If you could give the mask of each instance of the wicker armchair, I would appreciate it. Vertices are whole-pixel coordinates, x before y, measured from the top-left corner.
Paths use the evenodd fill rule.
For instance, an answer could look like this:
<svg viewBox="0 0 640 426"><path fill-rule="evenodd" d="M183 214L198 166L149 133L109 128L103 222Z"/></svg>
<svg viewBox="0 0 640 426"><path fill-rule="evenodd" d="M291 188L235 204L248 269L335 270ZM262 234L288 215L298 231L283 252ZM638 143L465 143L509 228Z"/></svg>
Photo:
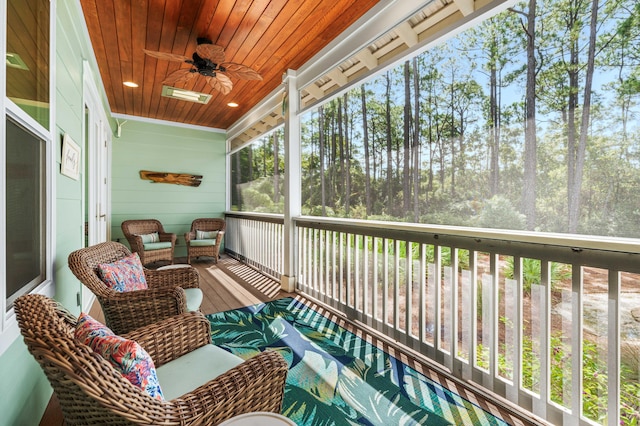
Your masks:
<svg viewBox="0 0 640 426"><path fill-rule="evenodd" d="M168 261L173 264L176 235L172 233L165 232L161 222L155 219L141 219L137 220L127 220L121 223L121 228L131 248L131 251L139 254L142 264L146 265L157 261L164 260ZM141 235L149 234L157 232L159 236L159 243L166 243L170 242L172 246L163 248L153 249L145 248ZM158 243L146 244L148 248L149 246Z"/></svg>
<svg viewBox="0 0 640 426"><path fill-rule="evenodd" d="M281 412L288 363L275 351L263 352L178 398L166 401L159 401L131 384L105 359L74 339L76 318L54 300L42 295L31 294L22 296L15 301L15 311L20 329L29 350L44 371L58 398L67 424L82 425L110 424L181 425L214 425L236 415L254 411ZM202 314L192 312L173 317L123 336L135 340L148 352L157 368L202 346L211 344L210 324Z"/></svg>
<svg viewBox="0 0 640 426"><path fill-rule="evenodd" d="M190 265L192 257L207 256L213 257L215 263L217 263L221 243L227 225L223 219L209 218L194 219L191 225L191 231L185 234L185 240L187 247L187 261ZM204 231L209 232L214 231L218 231L217 235L215 240L201 240L196 243L197 231Z"/></svg>
<svg viewBox="0 0 640 426"><path fill-rule="evenodd" d="M76 277L95 294L102 308L107 326L117 334L128 332L136 328L150 324L171 316L198 309L200 305L197 301L198 295L194 294L198 307L188 305L185 289L191 293L202 292L199 288L199 276L195 268L190 267L178 268L160 271L145 269L145 278L149 288L145 290L118 292L106 286L99 276L97 270L97 265L104 263L111 263L121 259L131 254L127 247L117 242L106 242L77 250L71 253L68 258L69 267Z"/></svg>

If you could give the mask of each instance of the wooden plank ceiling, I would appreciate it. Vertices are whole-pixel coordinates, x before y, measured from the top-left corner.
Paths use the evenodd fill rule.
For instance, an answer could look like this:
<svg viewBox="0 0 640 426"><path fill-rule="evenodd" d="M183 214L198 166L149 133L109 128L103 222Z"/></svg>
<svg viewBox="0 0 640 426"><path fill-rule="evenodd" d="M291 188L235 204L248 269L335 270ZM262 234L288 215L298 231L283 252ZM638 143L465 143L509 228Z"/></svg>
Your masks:
<svg viewBox="0 0 640 426"><path fill-rule="evenodd" d="M84 15L112 112L127 115L226 129L281 83L283 73L288 69L297 69L376 4L378 0L136 0L81 0ZM206 37L225 49L225 60L245 65L262 74L263 81L232 79L233 89L225 96L209 86L201 74L187 82L173 86L212 95L212 99L206 105L162 97L162 81L171 73L181 68L189 68L189 64L153 58L144 53L144 49L191 57L196 48L198 37ZM123 81L132 81L138 84L137 88L123 87ZM237 108L227 107L228 102L240 104Z"/></svg>

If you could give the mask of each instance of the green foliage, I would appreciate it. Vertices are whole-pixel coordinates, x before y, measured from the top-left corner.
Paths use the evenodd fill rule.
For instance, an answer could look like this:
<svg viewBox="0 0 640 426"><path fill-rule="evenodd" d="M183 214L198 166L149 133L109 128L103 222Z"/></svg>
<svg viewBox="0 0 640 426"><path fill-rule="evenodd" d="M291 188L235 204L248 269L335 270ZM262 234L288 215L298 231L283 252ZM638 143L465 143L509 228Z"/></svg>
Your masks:
<svg viewBox="0 0 640 426"><path fill-rule="evenodd" d="M525 216L517 211L506 197L497 195L487 200L476 220L477 225L481 227L488 228L519 229L524 229L526 222Z"/></svg>
<svg viewBox="0 0 640 426"><path fill-rule="evenodd" d="M523 258L521 272L522 272L523 286L524 293L528 295L531 293L531 287L533 284L540 285L541 281L541 261L537 259ZM550 262L551 288L553 292L558 288L561 281L571 278L571 269L566 265L555 262ZM506 259L504 266L503 273L506 278L514 279L514 258L510 256Z"/></svg>

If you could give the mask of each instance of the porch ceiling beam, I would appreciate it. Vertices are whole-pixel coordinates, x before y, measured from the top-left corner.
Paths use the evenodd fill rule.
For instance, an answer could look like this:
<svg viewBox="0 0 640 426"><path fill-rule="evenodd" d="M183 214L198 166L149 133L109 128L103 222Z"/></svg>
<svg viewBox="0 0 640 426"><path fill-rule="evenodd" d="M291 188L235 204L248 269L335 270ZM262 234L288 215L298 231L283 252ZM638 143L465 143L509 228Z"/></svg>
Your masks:
<svg viewBox="0 0 640 426"><path fill-rule="evenodd" d="M337 68L332 70L326 75L336 84L341 87L347 84L348 80L346 76Z"/></svg>
<svg viewBox="0 0 640 426"><path fill-rule="evenodd" d="M304 90L311 96L316 99L321 99L324 95L324 91L314 83L312 83L302 89Z"/></svg>
<svg viewBox="0 0 640 426"><path fill-rule="evenodd" d="M454 2L458 7L461 13L465 16L469 15L470 14L474 11L474 0L454 0Z"/></svg>
<svg viewBox="0 0 640 426"><path fill-rule="evenodd" d="M366 48L356 54L356 58L368 69L373 69L378 66L378 60L371 52L368 48Z"/></svg>
<svg viewBox="0 0 640 426"><path fill-rule="evenodd" d="M418 43L418 35L411 26L408 22L403 22L394 30L399 37L408 47L412 47Z"/></svg>

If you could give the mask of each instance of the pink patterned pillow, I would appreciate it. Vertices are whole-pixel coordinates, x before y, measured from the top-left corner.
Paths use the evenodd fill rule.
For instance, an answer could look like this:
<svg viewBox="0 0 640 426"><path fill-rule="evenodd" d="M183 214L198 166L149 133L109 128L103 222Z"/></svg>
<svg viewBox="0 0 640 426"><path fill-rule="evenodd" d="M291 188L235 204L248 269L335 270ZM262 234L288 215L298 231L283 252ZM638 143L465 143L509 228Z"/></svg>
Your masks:
<svg viewBox="0 0 640 426"><path fill-rule="evenodd" d="M98 273L104 283L109 287L119 292L123 292L146 289L148 288L144 272L144 270L137 252L115 262L107 264L98 264Z"/></svg>
<svg viewBox="0 0 640 426"><path fill-rule="evenodd" d="M152 397L159 400L164 400L153 361L147 352L136 342L116 335L107 327L86 314L82 312L78 319L74 336L77 341L88 346L95 352L99 354L108 361L129 381L135 386L146 392Z"/></svg>

